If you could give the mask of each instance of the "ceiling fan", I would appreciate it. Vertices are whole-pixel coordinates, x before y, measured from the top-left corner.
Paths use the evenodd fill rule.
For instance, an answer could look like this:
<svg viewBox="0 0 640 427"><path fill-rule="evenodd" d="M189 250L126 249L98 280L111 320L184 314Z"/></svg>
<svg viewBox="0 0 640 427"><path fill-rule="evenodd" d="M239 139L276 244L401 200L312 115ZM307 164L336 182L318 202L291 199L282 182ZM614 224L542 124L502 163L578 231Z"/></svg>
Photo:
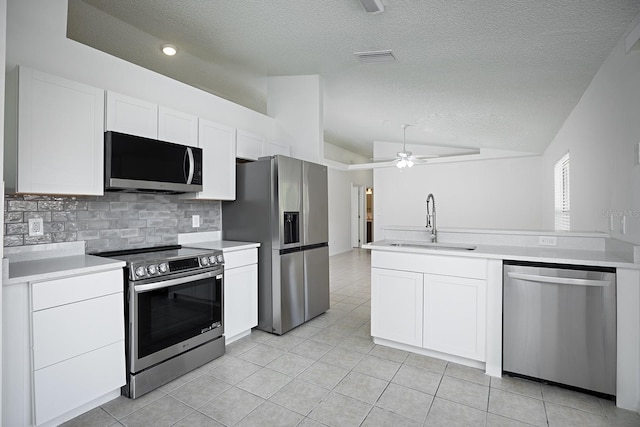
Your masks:
<svg viewBox="0 0 640 427"><path fill-rule="evenodd" d="M416 163L426 163L426 159L432 158L439 157L438 155L413 155L411 151L406 150L406 128L412 125L408 124L402 124L401 126L403 130L403 145L402 150L398 152L395 158L373 158L374 163L384 163L393 162L397 168L412 167Z"/></svg>

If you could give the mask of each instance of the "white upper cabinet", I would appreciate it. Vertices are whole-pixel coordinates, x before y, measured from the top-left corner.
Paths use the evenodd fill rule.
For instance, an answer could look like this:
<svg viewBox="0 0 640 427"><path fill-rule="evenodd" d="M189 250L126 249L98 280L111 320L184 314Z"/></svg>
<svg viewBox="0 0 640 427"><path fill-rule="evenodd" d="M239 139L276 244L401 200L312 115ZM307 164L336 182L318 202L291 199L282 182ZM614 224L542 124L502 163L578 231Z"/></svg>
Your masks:
<svg viewBox="0 0 640 427"><path fill-rule="evenodd" d="M198 132L198 145L203 151L203 192L183 194L179 197L185 199L235 200L235 193L236 185L235 176L236 154L236 132L234 128L203 119L199 119Z"/></svg>
<svg viewBox="0 0 640 427"><path fill-rule="evenodd" d="M256 160L263 155L263 146L265 142L262 137L246 131L238 129L237 132L237 136L236 157L248 160Z"/></svg>
<svg viewBox="0 0 640 427"><path fill-rule="evenodd" d="M104 90L64 79L21 66L7 81L7 124L5 180L8 190L22 193L103 195L103 139L104 117Z"/></svg>
<svg viewBox="0 0 640 427"><path fill-rule="evenodd" d="M263 155L267 156L278 155L291 156L291 151L289 146L287 146L273 142L265 142L263 151Z"/></svg>
<svg viewBox="0 0 640 427"><path fill-rule="evenodd" d="M198 117L162 106L158 106L158 140L186 145L196 147L198 146Z"/></svg>
<svg viewBox="0 0 640 427"><path fill-rule="evenodd" d="M113 92L107 91L106 124L105 130L118 132L191 146L198 146L198 117L149 102Z"/></svg>
<svg viewBox="0 0 640 427"><path fill-rule="evenodd" d="M114 92L108 91L106 97L106 123L105 130L112 131L156 139L158 138L158 105Z"/></svg>

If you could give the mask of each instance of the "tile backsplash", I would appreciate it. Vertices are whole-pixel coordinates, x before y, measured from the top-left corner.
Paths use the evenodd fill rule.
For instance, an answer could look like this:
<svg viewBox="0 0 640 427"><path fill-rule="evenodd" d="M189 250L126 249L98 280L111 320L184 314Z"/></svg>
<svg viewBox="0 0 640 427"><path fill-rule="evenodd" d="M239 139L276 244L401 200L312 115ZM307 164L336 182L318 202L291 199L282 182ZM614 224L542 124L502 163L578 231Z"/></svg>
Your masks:
<svg viewBox="0 0 640 427"><path fill-rule="evenodd" d="M4 202L4 246L8 247L76 241L85 241L86 252L93 252L151 246L178 244L178 233L217 231L221 230L221 206L219 201L200 201L179 199L177 195L140 194L134 193L108 193L103 196L55 196L33 195L6 195ZM44 235L31 237L28 233L28 222L29 218L42 218ZM192 227L192 215L200 215L200 227L196 228Z"/></svg>

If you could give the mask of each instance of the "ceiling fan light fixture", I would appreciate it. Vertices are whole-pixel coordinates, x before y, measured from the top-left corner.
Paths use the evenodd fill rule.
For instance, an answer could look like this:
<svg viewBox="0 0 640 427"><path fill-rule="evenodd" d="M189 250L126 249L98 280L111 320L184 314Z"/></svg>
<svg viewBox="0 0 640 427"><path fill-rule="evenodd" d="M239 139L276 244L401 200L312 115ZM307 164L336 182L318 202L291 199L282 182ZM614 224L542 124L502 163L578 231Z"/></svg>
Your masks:
<svg viewBox="0 0 640 427"><path fill-rule="evenodd" d="M176 55L177 51L177 48L173 45L169 44L165 44L163 45L162 45L161 49L164 54L168 56L172 56Z"/></svg>

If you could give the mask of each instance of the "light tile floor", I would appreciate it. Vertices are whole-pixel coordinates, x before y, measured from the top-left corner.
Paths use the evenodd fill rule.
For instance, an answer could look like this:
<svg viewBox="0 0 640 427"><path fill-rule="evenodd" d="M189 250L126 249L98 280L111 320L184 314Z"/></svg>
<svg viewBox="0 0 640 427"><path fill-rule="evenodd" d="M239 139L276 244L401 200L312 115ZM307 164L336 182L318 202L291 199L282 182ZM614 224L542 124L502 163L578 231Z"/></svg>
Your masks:
<svg viewBox="0 0 640 427"><path fill-rule="evenodd" d="M514 378L490 378L479 370L373 344L370 335L370 256L367 251L356 250L331 258L331 310L281 337L258 331L228 346L224 356L136 400L119 397L66 423L70 426L239 426L477 426L640 426L640 415L619 409L610 402L588 395Z"/></svg>

